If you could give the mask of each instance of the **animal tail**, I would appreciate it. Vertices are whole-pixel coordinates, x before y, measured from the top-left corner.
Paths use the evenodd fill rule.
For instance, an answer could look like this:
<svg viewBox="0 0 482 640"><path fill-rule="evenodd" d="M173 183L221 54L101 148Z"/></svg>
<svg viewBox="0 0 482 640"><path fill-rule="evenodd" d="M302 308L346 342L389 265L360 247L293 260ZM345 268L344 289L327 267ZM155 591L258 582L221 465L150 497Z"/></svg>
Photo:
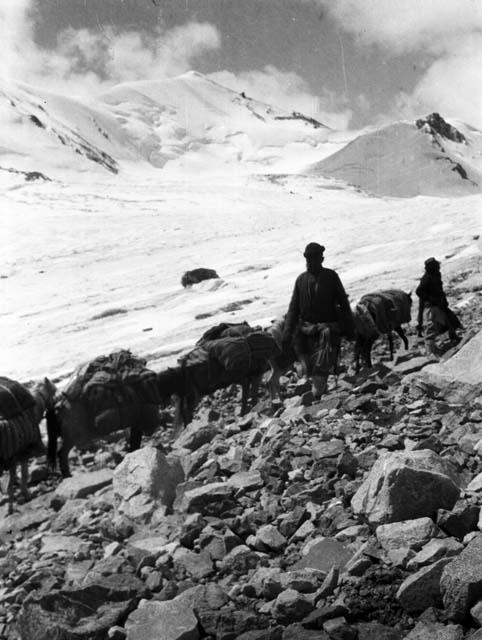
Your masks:
<svg viewBox="0 0 482 640"><path fill-rule="evenodd" d="M52 470L55 470L57 457L57 442L60 435L60 421L55 409L49 408L46 412L46 423L48 440L47 451L47 460Z"/></svg>

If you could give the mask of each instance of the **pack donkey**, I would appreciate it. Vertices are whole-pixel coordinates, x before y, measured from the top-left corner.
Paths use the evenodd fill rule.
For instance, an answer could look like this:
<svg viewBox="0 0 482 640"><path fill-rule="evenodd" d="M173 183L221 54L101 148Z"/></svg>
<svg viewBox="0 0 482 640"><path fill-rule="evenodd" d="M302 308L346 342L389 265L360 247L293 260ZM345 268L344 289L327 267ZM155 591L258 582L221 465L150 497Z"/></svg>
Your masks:
<svg viewBox="0 0 482 640"><path fill-rule="evenodd" d="M382 335L387 335L390 349L390 360L393 360L394 348L392 331L396 332L402 340L406 351L408 347L408 340L403 329L402 325L410 322L412 299L411 294L397 289L392 289L365 294L356 305L353 311L355 326L355 360L356 370L359 371L361 358L367 367L372 367L371 352L373 345L378 337Z"/></svg>

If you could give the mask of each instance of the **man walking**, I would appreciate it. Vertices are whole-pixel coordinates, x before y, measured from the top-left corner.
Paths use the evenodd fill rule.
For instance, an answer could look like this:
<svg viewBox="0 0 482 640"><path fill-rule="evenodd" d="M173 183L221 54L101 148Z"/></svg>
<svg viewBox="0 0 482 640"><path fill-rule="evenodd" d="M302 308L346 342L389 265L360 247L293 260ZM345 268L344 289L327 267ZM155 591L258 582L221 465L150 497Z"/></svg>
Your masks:
<svg viewBox="0 0 482 640"><path fill-rule="evenodd" d="M353 319L347 296L336 271L322 267L325 248L316 242L311 242L305 247L306 271L297 277L285 321L283 342L286 347L293 346L302 363L305 375L312 377L312 393L318 397L326 391L328 374L336 368L340 346L340 339L342 334L349 338L353 338Z"/></svg>
<svg viewBox="0 0 482 640"><path fill-rule="evenodd" d="M428 355L438 356L435 340L438 335L448 331L450 339L454 341L458 339L456 329L461 328L461 324L457 317L449 308L442 281L439 262L434 257L430 257L424 263L425 271L416 290L416 294L419 298L418 325L418 336L424 336L425 347Z"/></svg>

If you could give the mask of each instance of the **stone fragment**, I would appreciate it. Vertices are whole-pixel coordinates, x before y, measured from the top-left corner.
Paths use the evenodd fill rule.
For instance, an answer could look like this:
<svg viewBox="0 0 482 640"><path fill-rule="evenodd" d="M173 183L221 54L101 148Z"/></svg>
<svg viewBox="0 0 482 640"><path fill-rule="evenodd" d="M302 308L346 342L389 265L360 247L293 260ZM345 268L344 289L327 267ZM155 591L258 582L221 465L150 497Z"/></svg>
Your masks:
<svg viewBox="0 0 482 640"><path fill-rule="evenodd" d="M174 442L174 447L187 449L191 451L195 451L205 444L210 443L217 434L219 430L215 424L211 423L203 423L198 420L194 420L184 429Z"/></svg>
<svg viewBox="0 0 482 640"><path fill-rule="evenodd" d="M225 482L214 482L192 489L185 491L181 498L176 500L175 508L189 513L196 512L203 514L215 515L217 513L221 513L225 508L227 504L232 504L232 498L233 488Z"/></svg>
<svg viewBox="0 0 482 640"><path fill-rule="evenodd" d="M45 535L42 539L41 553L46 554L69 554L73 555L79 552L83 547L87 547L85 541L80 538L74 536L52 535Z"/></svg>
<svg viewBox="0 0 482 640"><path fill-rule="evenodd" d="M467 534L477 529L480 510L479 506L470 504L460 500L451 511L439 509L437 517L437 523L441 529L451 536L461 539Z"/></svg>
<svg viewBox="0 0 482 640"><path fill-rule="evenodd" d="M445 558L432 564L422 568L415 573L404 580L398 590L396 596L403 608L411 614L419 613L432 606L439 607L442 603L440 588L440 578L444 569L452 560Z"/></svg>
<svg viewBox="0 0 482 640"><path fill-rule="evenodd" d="M441 535L440 530L431 519L426 517L411 520L401 521L378 526L375 533L379 543L386 551L403 548L408 548L417 551L421 549L423 545L433 538Z"/></svg>
<svg viewBox="0 0 482 640"><path fill-rule="evenodd" d="M277 528L272 525L268 524L258 529L256 536L256 542L260 543L269 549L273 551L278 551L285 547L287 542L286 538L279 532Z"/></svg>
<svg viewBox="0 0 482 640"><path fill-rule="evenodd" d="M237 491L248 492L263 487L264 483L262 479L261 474L257 471L239 471L228 478L227 483L232 488Z"/></svg>
<svg viewBox="0 0 482 640"><path fill-rule="evenodd" d="M103 638L107 636L108 629L120 623L132 608L134 600L144 589L142 582L133 576L110 576L109 579L100 579L86 586L66 588L59 590L46 589L30 593L24 601L17 623L21 639L49 640L53 638L61 638L65 640L77 640L81 638Z"/></svg>
<svg viewBox="0 0 482 640"><path fill-rule="evenodd" d="M113 471L108 468L100 470L77 474L69 478L64 479L57 487L54 494L64 500L69 500L79 498L84 498L111 484L113 479Z"/></svg>
<svg viewBox="0 0 482 640"><path fill-rule="evenodd" d="M375 622L369 622L365 623L359 623L355 626L358 632L358 640L402 640L403 636L402 632L392 627Z"/></svg>
<svg viewBox="0 0 482 640"><path fill-rule="evenodd" d="M188 606L182 595L171 600L162 602L154 600L141 600L139 607L129 615L125 624L127 635L127 640L172 640L197 640L200 636L198 622L192 607Z"/></svg>
<svg viewBox="0 0 482 640"><path fill-rule="evenodd" d="M482 601L481 599L478 603L473 606L470 610L470 614L472 618L477 624L480 627L482 627Z"/></svg>
<svg viewBox="0 0 482 640"><path fill-rule="evenodd" d="M326 573L330 571L333 567L343 568L353 554L342 544L333 538L318 538L308 543L306 554L303 551L303 556L293 567L293 569L299 569L308 568L317 569Z"/></svg>
<svg viewBox="0 0 482 640"><path fill-rule="evenodd" d="M399 452L384 454L377 460L369 474L352 499L351 503L354 513L367 519L372 526L388 523L433 516L439 508L451 509L459 496L460 491L451 464L430 450L422 450L413 452Z"/></svg>
<svg viewBox="0 0 482 640"><path fill-rule="evenodd" d="M191 577L197 580L199 580L208 576L213 573L213 565L211 557L208 551L203 550L199 553L195 553L180 546L173 554L174 567L177 569L181 568Z"/></svg>
<svg viewBox="0 0 482 640"><path fill-rule="evenodd" d="M482 534L478 533L460 554L446 566L441 576L440 585L444 605L449 618L457 622L463 622L467 617L472 606L482 599Z"/></svg>
<svg viewBox="0 0 482 640"><path fill-rule="evenodd" d="M231 573L237 575L242 575L247 573L252 569L256 568L260 559L258 554L245 545L240 545L231 550L220 563L220 567L224 573Z"/></svg>
<svg viewBox="0 0 482 640"><path fill-rule="evenodd" d="M294 589L288 589L283 591L277 596L272 609L272 615L277 622L286 624L302 620L308 614L312 611L314 607L311 601Z"/></svg>
<svg viewBox="0 0 482 640"><path fill-rule="evenodd" d="M458 555L462 550L464 548L462 544L453 538L448 538L440 539L436 538L431 540L409 561L407 566L409 569L416 568L430 564L442 558L448 558Z"/></svg>
<svg viewBox="0 0 482 640"><path fill-rule="evenodd" d="M463 628L459 625L446 625L436 622L419 621L409 634L403 640L428 640L433 638L435 640L463 640L464 636ZM469 636L472 638L475 636Z"/></svg>
<svg viewBox="0 0 482 640"><path fill-rule="evenodd" d="M282 573L279 576L282 589L293 589L301 593L313 593L318 589L326 577L326 573L316 569L307 568L303 569L299 569Z"/></svg>
<svg viewBox="0 0 482 640"><path fill-rule="evenodd" d="M184 480L184 474L178 459L174 457L168 458L156 448L147 446L126 455L124 459L115 469L113 481L114 497L118 513L142 522L148 522L156 509L161 505L171 508L175 497L176 486Z"/></svg>

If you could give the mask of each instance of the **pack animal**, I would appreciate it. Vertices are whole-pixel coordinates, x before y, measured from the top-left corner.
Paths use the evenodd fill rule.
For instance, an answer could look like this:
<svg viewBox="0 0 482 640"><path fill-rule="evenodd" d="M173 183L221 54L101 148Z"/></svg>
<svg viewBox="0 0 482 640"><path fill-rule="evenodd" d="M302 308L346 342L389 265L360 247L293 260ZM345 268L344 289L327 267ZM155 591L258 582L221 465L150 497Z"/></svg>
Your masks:
<svg viewBox="0 0 482 640"><path fill-rule="evenodd" d="M387 335L389 344L390 360L393 360L394 348L392 331L394 331L400 336L406 350L408 349L408 340L403 329L402 325L410 322L412 300L411 293L407 293L401 290L393 289L366 294L362 297L354 308L355 336L355 360L356 370L359 371L361 358L367 367L372 367L371 353L373 345L379 336Z"/></svg>
<svg viewBox="0 0 482 640"><path fill-rule="evenodd" d="M133 451L140 447L142 435L150 435L159 427L159 405L162 401L158 389L157 374L147 369L145 360L135 357L128 351L123 350L105 356L101 356L81 367L75 372L69 384L59 397L54 410L47 414L48 456L51 466L55 468L58 455L61 473L65 477L70 476L68 457L69 452L73 446L82 447L113 432L130 428L128 450ZM63 444L57 454L57 441L60 436Z"/></svg>
<svg viewBox="0 0 482 640"><path fill-rule="evenodd" d="M249 399L254 403L258 400L259 387L262 377L270 368L270 359L277 348L274 339L265 332L256 331L241 337L230 337L206 341L181 358L177 367L167 369L158 374L160 393L165 399L171 396L175 399L176 413L175 422L178 429L192 421L194 411L202 397L233 384L240 384L242 388L241 413L246 413ZM270 384L272 399L275 393Z"/></svg>
<svg viewBox="0 0 482 640"><path fill-rule="evenodd" d="M27 487L28 477L28 462L31 457L44 454L44 450L39 427L40 422L46 410L50 409L53 405L56 389L52 382L46 378L37 384L30 390L19 382L5 377L0 377L0 472L9 471L9 480L7 488L9 503L9 513L13 513L14 497L14 487L16 479L16 467L19 462L21 466L21 492L26 500L30 497Z"/></svg>

